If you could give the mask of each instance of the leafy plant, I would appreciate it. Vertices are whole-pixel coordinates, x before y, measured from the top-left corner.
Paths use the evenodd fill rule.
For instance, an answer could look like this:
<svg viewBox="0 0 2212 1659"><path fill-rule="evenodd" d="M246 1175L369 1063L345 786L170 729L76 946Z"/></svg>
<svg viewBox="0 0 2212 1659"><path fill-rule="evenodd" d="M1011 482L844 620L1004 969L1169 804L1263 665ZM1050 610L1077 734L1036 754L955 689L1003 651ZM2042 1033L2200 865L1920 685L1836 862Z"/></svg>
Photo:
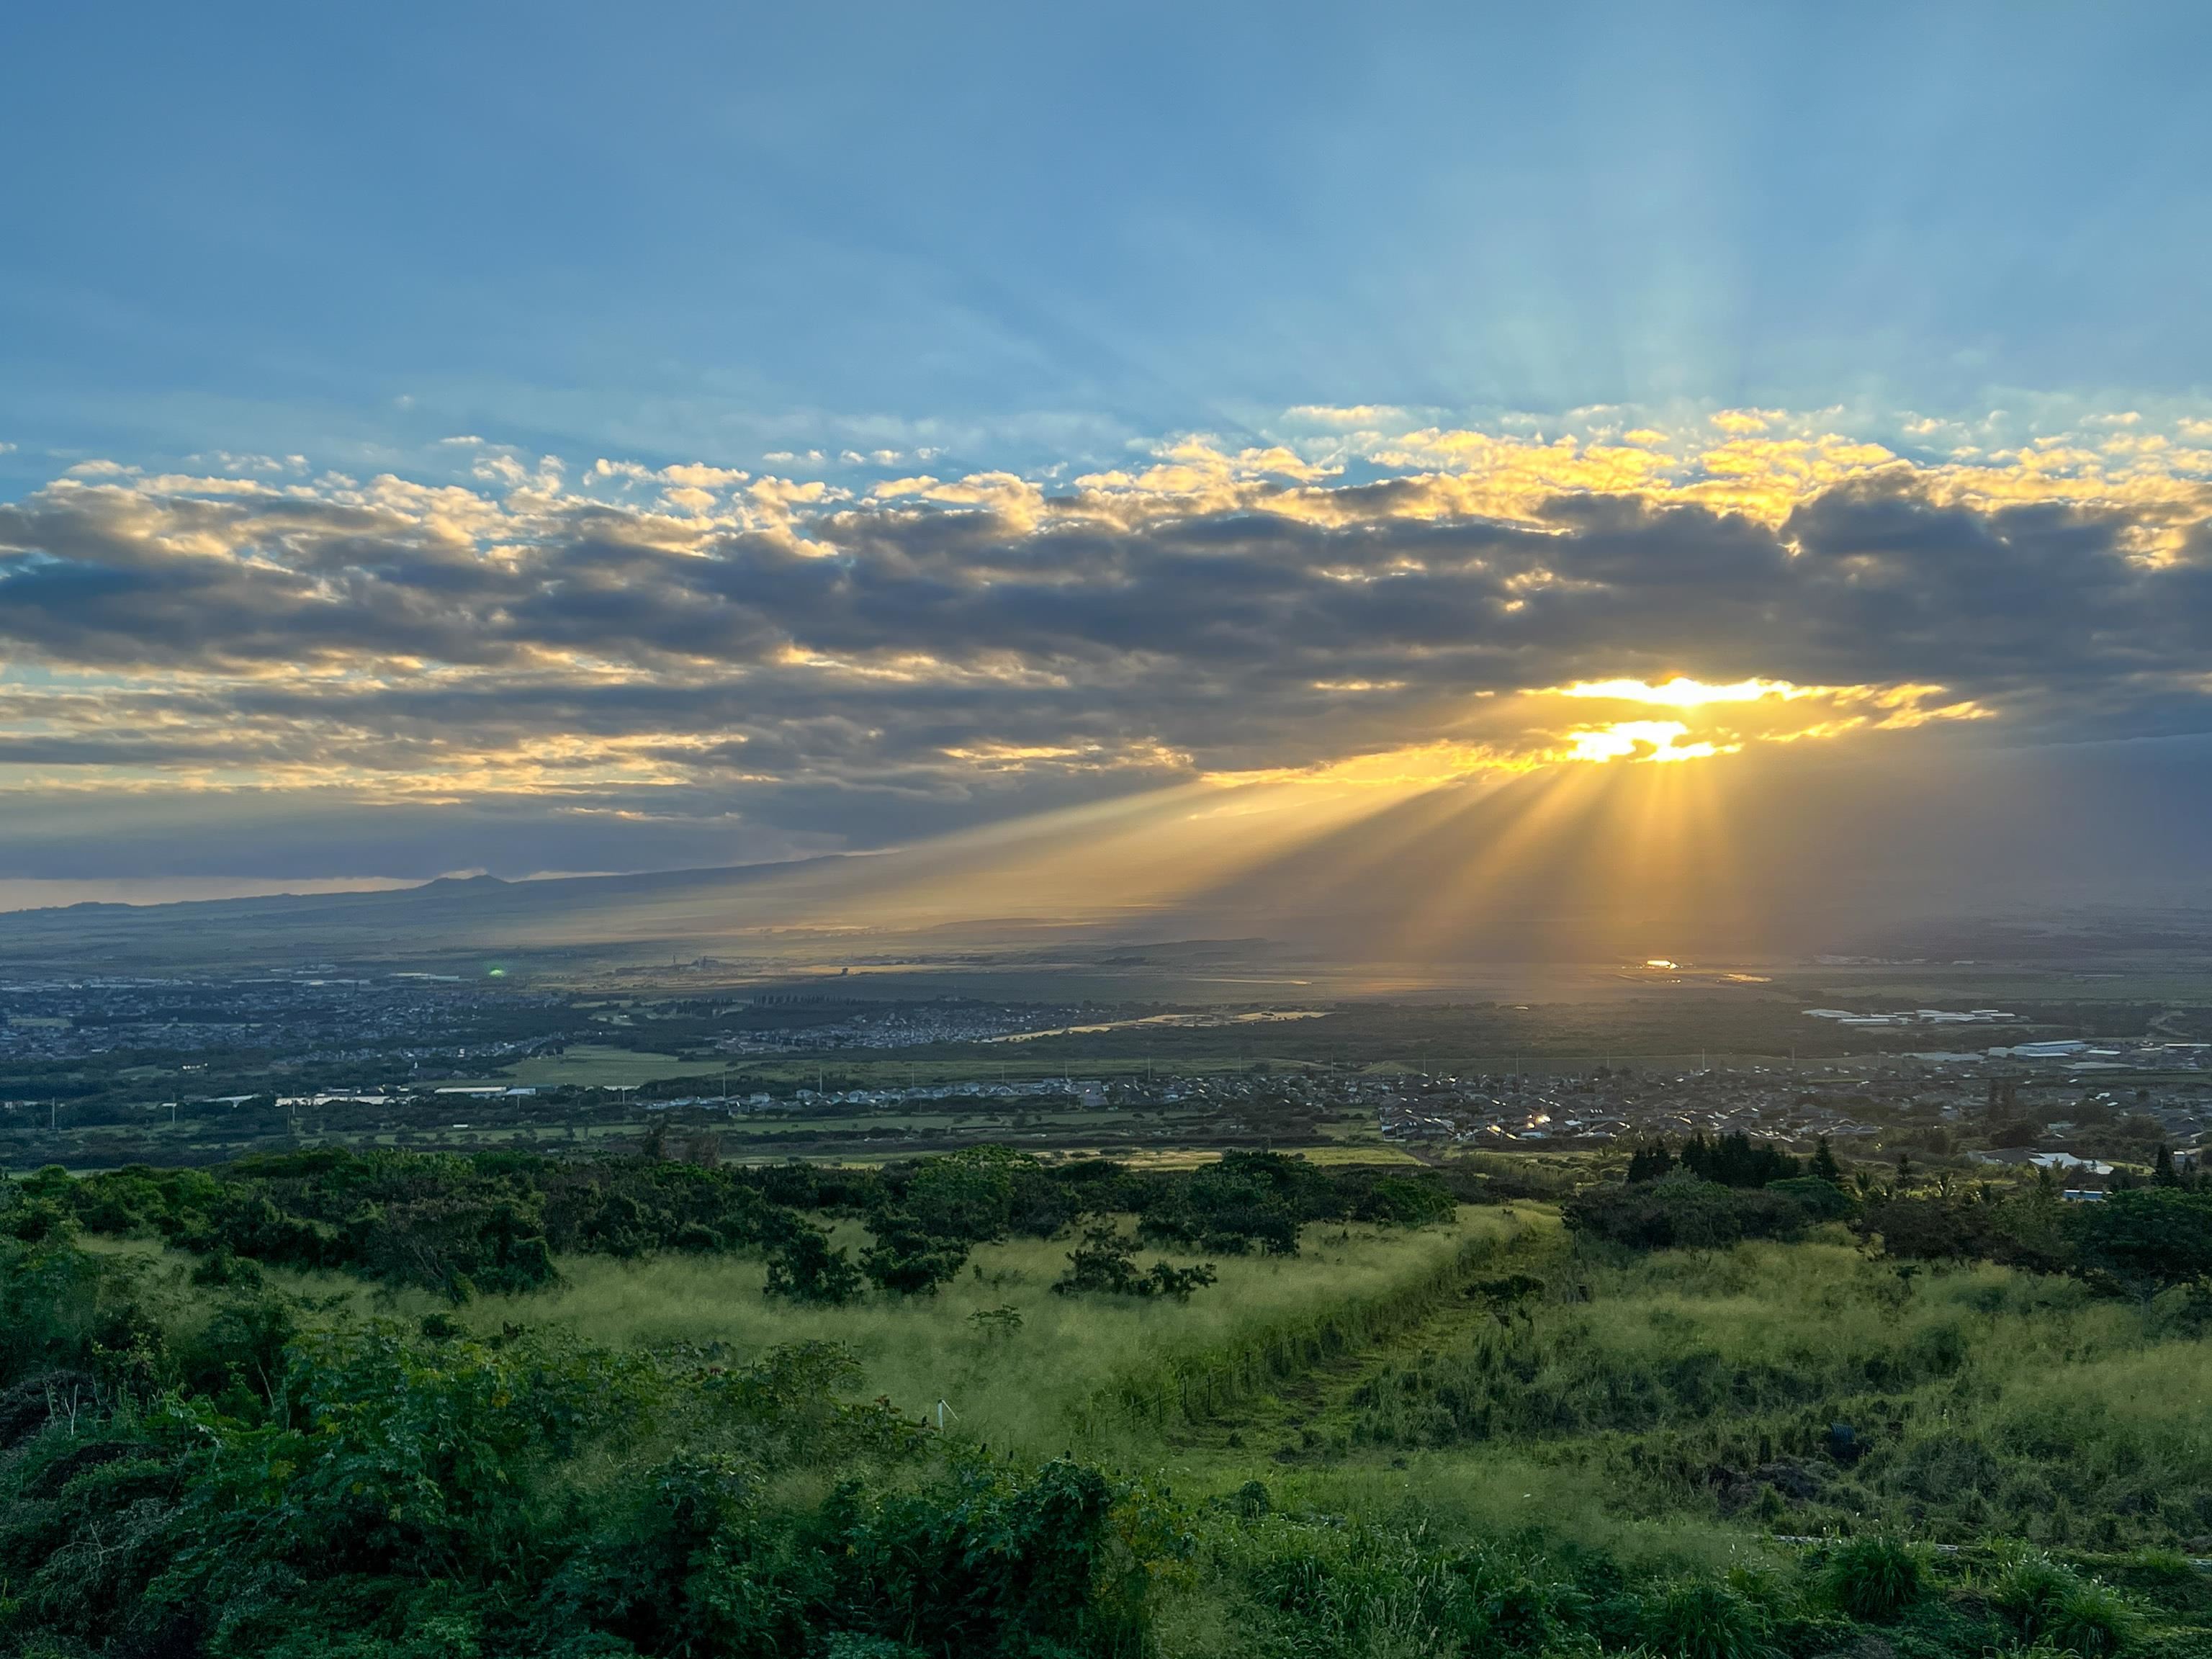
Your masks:
<svg viewBox="0 0 2212 1659"><path fill-rule="evenodd" d="M1646 1612L1645 1630L1653 1648L1674 1659L1757 1659L1765 1650L1765 1626L1756 1609L1729 1587L1716 1583L1695 1580L1670 1585Z"/></svg>
<svg viewBox="0 0 2212 1659"><path fill-rule="evenodd" d="M1805 1206L1784 1193L1729 1186L1679 1170L1660 1179L1636 1186L1603 1186L1589 1190L1562 1206L1568 1226L1588 1236L1643 1249L1684 1247L1712 1248L1752 1238L1792 1238L1804 1232L1810 1218Z"/></svg>
<svg viewBox="0 0 2212 1659"><path fill-rule="evenodd" d="M1091 1292L1142 1297L1165 1297L1184 1301L1197 1289L1217 1282L1217 1273L1209 1263L1180 1269L1163 1259L1156 1261L1149 1270L1139 1270L1134 1262L1134 1242L1122 1235L1111 1221L1097 1224L1085 1230L1081 1243L1069 1255L1070 1271L1050 1288L1056 1293L1065 1295Z"/></svg>
<svg viewBox="0 0 2212 1659"><path fill-rule="evenodd" d="M1002 1305L993 1309L975 1310L969 1316L969 1322L980 1334L988 1340L1009 1337L1020 1329L1024 1322L1021 1310L1011 1305Z"/></svg>
<svg viewBox="0 0 2212 1659"><path fill-rule="evenodd" d="M1830 1556L1822 1577L1823 1589L1838 1608L1852 1618L1875 1623L1891 1623L1921 1598L1925 1588L1925 1569L1921 1555L1906 1543L1884 1534L1851 1539L1838 1546Z"/></svg>
<svg viewBox="0 0 2212 1659"><path fill-rule="evenodd" d="M2024 1642L2060 1649L2087 1659L2107 1659L2131 1644L2140 1622L2126 1599L2106 1587L2038 1553L2021 1549L2006 1561L1989 1586L1989 1603L2009 1621Z"/></svg>
<svg viewBox="0 0 2212 1659"><path fill-rule="evenodd" d="M963 1238L935 1237L913 1215L895 1212L877 1216L872 1224L877 1241L862 1256L861 1269L871 1282L895 1294L908 1296L933 1293L939 1285L957 1276L966 1262L969 1247Z"/></svg>
<svg viewBox="0 0 2212 1659"><path fill-rule="evenodd" d="M817 1228L802 1224L793 1228L769 1256L764 1292L769 1296L798 1302L835 1306L848 1303L861 1293L864 1278L842 1247L833 1249L826 1234Z"/></svg>

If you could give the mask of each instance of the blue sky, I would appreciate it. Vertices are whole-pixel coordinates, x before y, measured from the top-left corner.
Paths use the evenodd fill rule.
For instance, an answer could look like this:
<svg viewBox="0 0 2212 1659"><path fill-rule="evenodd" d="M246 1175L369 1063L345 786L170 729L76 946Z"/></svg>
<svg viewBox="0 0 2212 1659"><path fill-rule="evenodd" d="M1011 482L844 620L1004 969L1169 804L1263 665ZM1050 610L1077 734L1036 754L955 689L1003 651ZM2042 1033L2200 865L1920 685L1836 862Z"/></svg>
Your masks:
<svg viewBox="0 0 2212 1659"><path fill-rule="evenodd" d="M2212 12L2196 5L1444 7L14 7L0 27L8 254L0 276L0 487L18 493L86 456L161 464L217 451L307 454L319 465L435 467L434 440L465 432L564 455L756 465L771 452L940 447L966 467L1091 462L1170 432L1245 432L1303 403L1553 414L1590 404L1845 406L1861 424L2033 403L2143 407L2203 392L2212 327L2197 283L2212 236L2212 105L2201 95Z"/></svg>
<svg viewBox="0 0 2212 1659"><path fill-rule="evenodd" d="M1568 763L1753 759L1882 744L1941 778L1950 754L2212 738L2212 8L1991 6L1146 7L15 6L0 31L0 896L82 892L663 866L887 846L1152 792L1216 788L1442 789Z"/></svg>

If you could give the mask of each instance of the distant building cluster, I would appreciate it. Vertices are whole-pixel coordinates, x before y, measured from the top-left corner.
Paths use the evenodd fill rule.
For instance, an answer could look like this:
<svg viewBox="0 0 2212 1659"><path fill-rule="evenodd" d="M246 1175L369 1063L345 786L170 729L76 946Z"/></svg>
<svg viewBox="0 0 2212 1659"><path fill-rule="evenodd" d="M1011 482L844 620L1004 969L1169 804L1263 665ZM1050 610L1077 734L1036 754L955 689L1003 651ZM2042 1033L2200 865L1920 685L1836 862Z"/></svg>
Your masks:
<svg viewBox="0 0 2212 1659"><path fill-rule="evenodd" d="M1708 1139L1736 1132L1790 1140L1877 1137L1882 1127L1847 1108L1809 1095L1800 1075L1789 1066L1758 1066L1742 1069L1650 1072L1601 1070L1596 1075L1405 1079L1378 1105L1378 1129L1387 1139L1474 1146L1705 1135Z"/></svg>
<svg viewBox="0 0 2212 1659"><path fill-rule="evenodd" d="M1893 1028L1916 1026L1990 1024L2016 1021L2021 1016L1998 1009L1976 1009L1960 1012L1927 1008L1886 1012L1862 1012L1834 1008L1814 1008L1802 1011L1807 1017L1833 1022L1839 1026L1855 1028Z"/></svg>

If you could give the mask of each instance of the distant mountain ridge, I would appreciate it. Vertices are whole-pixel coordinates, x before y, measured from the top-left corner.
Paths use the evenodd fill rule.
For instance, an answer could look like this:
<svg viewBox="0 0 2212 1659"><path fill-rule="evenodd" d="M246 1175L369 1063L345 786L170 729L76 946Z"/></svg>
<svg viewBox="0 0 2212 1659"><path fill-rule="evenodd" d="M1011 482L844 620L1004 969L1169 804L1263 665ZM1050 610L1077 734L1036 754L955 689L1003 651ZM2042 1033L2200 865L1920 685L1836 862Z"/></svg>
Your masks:
<svg viewBox="0 0 2212 1659"><path fill-rule="evenodd" d="M305 951L319 956L387 957L442 957L457 951L543 948L572 932L605 941L616 913L685 896L720 902L751 886L850 862L850 854L830 854L805 860L695 869L510 881L495 876L441 877L412 887L179 901L145 905L94 902L0 914L0 966L68 963L88 971L104 963L231 963ZM628 939L631 931L614 925L614 934Z"/></svg>

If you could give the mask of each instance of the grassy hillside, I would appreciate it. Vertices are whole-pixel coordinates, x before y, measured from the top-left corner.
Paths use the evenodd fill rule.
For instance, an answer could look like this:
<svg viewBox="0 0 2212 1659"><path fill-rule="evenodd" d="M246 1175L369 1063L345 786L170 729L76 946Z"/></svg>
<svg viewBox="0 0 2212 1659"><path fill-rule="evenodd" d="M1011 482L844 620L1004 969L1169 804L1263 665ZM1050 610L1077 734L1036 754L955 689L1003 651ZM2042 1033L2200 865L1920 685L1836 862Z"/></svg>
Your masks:
<svg viewBox="0 0 2212 1659"><path fill-rule="evenodd" d="M738 1172L398 1158L368 1163L276 1161L225 1176L44 1177L0 1199L0 1651L28 1655L788 1655L830 1659L984 1659L1655 1654L1678 1659L1912 1659L1937 1655L2197 1656L2212 1651L2212 1467L2203 1300L2193 1285L2126 1295L2091 1274L1897 1259L1832 1223L1791 1241L1637 1251L1571 1228L1547 1206L1438 1206L1413 1187L1278 1160L1116 1177L1091 1190L1122 1208L1051 1209L1074 1184L1020 1160L963 1158L878 1171ZM1215 1276L1081 1275L1081 1260L1140 1225L1164 1258Z"/></svg>
<svg viewBox="0 0 2212 1659"><path fill-rule="evenodd" d="M977 1247L965 1272L928 1297L879 1298L846 1307L809 1306L763 1297L759 1262L732 1258L561 1259L561 1283L544 1292L478 1298L458 1316L485 1333L521 1321L560 1327L592 1343L619 1347L720 1344L744 1360L785 1343L830 1340L848 1346L865 1370L867 1389L886 1395L902 1412L931 1415L940 1399L949 1405L948 1426L969 1438L1038 1455L1060 1450L1089 1424L1104 1434L1116 1414L1103 1399L1180 1362L1188 1364L1363 1305L1427 1297L1440 1273L1462 1278L1468 1264L1510 1245L1525 1226L1500 1210L1463 1209L1452 1224L1410 1232L1364 1226L1310 1226L1298 1257L1235 1257L1215 1263L1220 1281L1188 1301L1059 1295L1050 1287L1067 1270L1068 1242L1017 1238ZM855 1248L866 1235L849 1221L833 1236Z"/></svg>

